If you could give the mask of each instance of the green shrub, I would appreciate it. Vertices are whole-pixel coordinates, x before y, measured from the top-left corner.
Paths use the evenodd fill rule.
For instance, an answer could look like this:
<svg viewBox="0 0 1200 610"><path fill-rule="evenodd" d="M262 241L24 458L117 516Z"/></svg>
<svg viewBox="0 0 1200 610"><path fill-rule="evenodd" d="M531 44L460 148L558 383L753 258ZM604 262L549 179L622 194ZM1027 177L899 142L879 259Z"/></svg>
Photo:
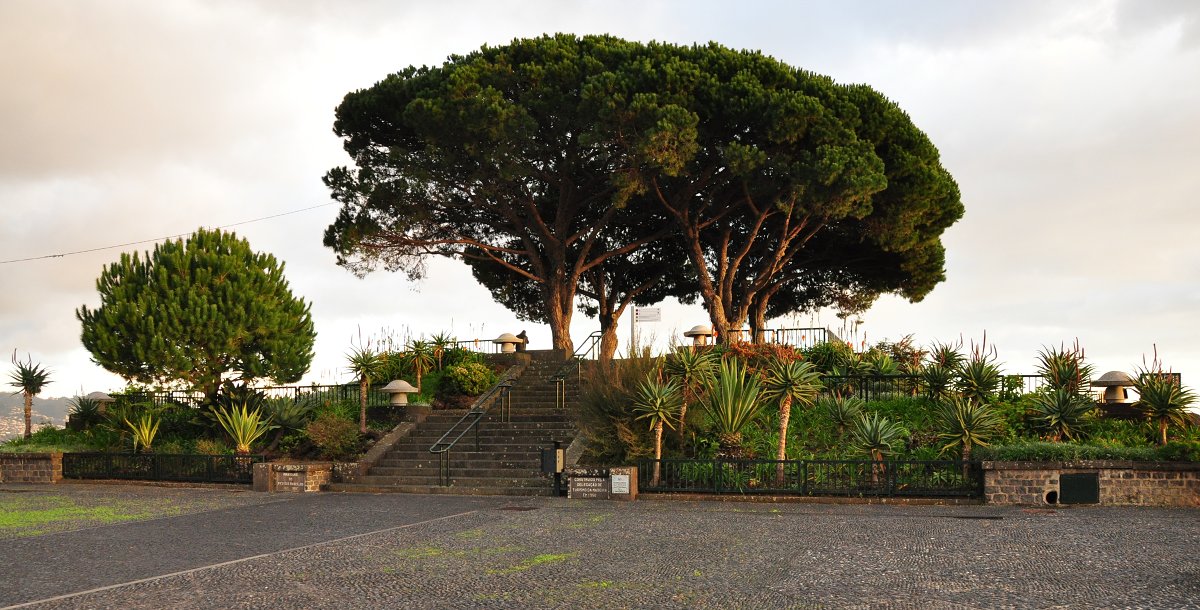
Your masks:
<svg viewBox="0 0 1200 610"><path fill-rule="evenodd" d="M360 444L359 430L353 421L330 413L320 415L306 426L305 433L322 452L323 456L329 459L343 459L348 458L358 451Z"/></svg>
<svg viewBox="0 0 1200 610"><path fill-rule="evenodd" d="M446 368L438 384L438 396L453 396L457 395L476 396L483 394L497 382L497 375L487 366L481 363L467 363Z"/></svg>
<svg viewBox="0 0 1200 610"><path fill-rule="evenodd" d="M50 426L45 426L32 433L29 438L16 438L0 446L0 452L9 453L38 453L49 452L94 451L100 448L95 445L93 437L85 432Z"/></svg>
<svg viewBox="0 0 1200 610"><path fill-rule="evenodd" d="M1200 442L1196 441L1171 441L1164 445L1158 448L1159 459L1166 461L1186 461L1195 462L1200 461Z"/></svg>
<svg viewBox="0 0 1200 610"><path fill-rule="evenodd" d="M221 440L206 438L196 439L194 446L195 453L203 455L222 455L232 453L232 450Z"/></svg>

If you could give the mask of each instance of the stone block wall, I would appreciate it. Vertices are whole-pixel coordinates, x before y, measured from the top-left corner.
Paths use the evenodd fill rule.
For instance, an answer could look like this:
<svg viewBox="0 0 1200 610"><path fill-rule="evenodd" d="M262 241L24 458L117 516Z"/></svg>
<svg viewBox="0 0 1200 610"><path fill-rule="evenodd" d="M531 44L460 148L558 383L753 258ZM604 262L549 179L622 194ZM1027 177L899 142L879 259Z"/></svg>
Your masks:
<svg viewBox="0 0 1200 610"><path fill-rule="evenodd" d="M62 453L36 453L18 454L0 454L0 482L9 483L58 483L62 478Z"/></svg>
<svg viewBox="0 0 1200 610"><path fill-rule="evenodd" d="M983 465L984 477L984 493L988 504L1048 505L1047 496L1051 491L1056 498L1059 494L1060 476L1064 474L1098 474L1101 505L1193 507L1200 507L1200 463L1104 461L1054 462L994 462L984 461Z"/></svg>
<svg viewBox="0 0 1200 610"><path fill-rule="evenodd" d="M304 493L317 492L332 479L332 464L325 462L318 463L262 463L254 465L253 480L254 491Z"/></svg>

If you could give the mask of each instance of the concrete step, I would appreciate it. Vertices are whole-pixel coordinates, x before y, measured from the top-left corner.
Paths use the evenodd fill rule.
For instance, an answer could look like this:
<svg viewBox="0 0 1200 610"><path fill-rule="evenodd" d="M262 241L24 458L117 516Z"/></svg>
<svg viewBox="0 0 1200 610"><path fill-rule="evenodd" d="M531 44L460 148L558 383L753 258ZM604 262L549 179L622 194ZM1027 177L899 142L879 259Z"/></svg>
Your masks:
<svg viewBox="0 0 1200 610"><path fill-rule="evenodd" d="M525 487L484 487L472 488L457 486L446 487L435 485L391 485L347 483L337 483L326 485L325 491L355 493L399 493L422 494L476 495L499 496L551 496L553 492L552 484L547 484L545 488Z"/></svg>
<svg viewBox="0 0 1200 610"><path fill-rule="evenodd" d="M486 467L480 464L468 464L464 466L457 466L452 463L450 469L452 476L471 478L505 478L520 479L536 477L540 475L539 469L526 466L515 468ZM437 476L438 467L435 461L431 467L419 468L372 467L366 476L377 477Z"/></svg>
<svg viewBox="0 0 1200 610"><path fill-rule="evenodd" d="M547 486L552 485L551 481L537 477L473 477L459 476L451 470L450 484L457 487L470 488L523 488ZM439 482L436 470L426 475L394 476L378 476L368 475L355 478L354 483L364 485L400 486L407 485L416 485L437 486Z"/></svg>
<svg viewBox="0 0 1200 610"><path fill-rule="evenodd" d="M477 452L471 447L456 447L449 452L450 458L454 460L509 462L520 460L540 460L540 453L535 450L524 449L514 450L486 451ZM432 457L436 459L437 455L427 451L428 447L421 449L394 449L386 454L378 463L383 464L392 460L418 460Z"/></svg>

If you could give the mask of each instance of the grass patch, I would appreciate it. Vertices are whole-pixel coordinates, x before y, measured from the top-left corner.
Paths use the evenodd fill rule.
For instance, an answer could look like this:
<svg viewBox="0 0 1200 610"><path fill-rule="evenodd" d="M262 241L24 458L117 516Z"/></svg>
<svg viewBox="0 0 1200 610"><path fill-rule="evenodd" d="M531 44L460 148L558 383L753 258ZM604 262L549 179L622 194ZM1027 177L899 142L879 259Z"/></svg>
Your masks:
<svg viewBox="0 0 1200 610"><path fill-rule="evenodd" d="M104 525L139 520L167 514L177 514L179 509L168 506L149 508L120 502L93 506L80 505L68 499L52 497L28 498L0 499L0 537L25 537L95 525Z"/></svg>
<svg viewBox="0 0 1200 610"><path fill-rule="evenodd" d="M506 568L498 569L489 569L486 574L493 575L503 575L510 574L527 570L536 566L560 562L575 557L579 553L566 553L562 554L541 554Z"/></svg>

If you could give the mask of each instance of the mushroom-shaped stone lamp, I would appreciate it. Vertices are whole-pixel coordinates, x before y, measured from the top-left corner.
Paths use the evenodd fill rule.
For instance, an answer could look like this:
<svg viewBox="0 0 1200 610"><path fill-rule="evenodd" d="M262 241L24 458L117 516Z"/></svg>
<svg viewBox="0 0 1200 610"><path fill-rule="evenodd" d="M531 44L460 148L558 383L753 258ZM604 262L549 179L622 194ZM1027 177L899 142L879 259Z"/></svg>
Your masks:
<svg viewBox="0 0 1200 610"><path fill-rule="evenodd" d="M408 404L407 395L418 393L417 389L407 382L403 380L394 380L380 389L384 392L391 394L390 404L393 406L403 406Z"/></svg>
<svg viewBox="0 0 1200 610"><path fill-rule="evenodd" d="M106 410L107 405L116 401L116 399L106 393L99 391L94 391L85 396L86 399L96 402L99 406L98 411L103 414Z"/></svg>
<svg viewBox="0 0 1200 610"><path fill-rule="evenodd" d="M693 340L693 345L707 345L708 339L712 337L714 333L710 327L705 325L698 325L683 333L684 336Z"/></svg>
<svg viewBox="0 0 1200 610"><path fill-rule="evenodd" d="M493 343L500 344L502 353L514 353L516 350L516 345L523 341L512 333L505 333L493 340Z"/></svg>
<svg viewBox="0 0 1200 610"><path fill-rule="evenodd" d="M1124 403L1131 402L1127 388L1134 386L1133 379L1126 373L1119 371L1109 371L1090 383L1092 387L1105 387L1101 402L1106 403Z"/></svg>

